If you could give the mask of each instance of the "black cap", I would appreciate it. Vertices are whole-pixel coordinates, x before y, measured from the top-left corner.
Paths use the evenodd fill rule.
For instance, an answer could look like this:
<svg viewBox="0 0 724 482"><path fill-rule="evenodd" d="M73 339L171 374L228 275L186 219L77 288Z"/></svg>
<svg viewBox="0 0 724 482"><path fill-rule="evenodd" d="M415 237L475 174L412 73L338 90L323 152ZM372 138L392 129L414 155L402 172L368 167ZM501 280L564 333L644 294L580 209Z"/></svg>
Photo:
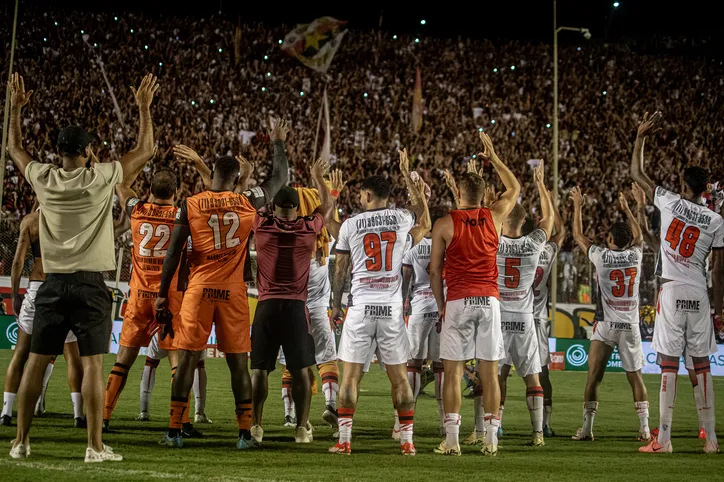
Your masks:
<svg viewBox="0 0 724 482"><path fill-rule="evenodd" d="M277 192L273 199L274 205L283 208L295 208L299 207L300 202L299 197L297 190L293 188L288 186L284 186Z"/></svg>
<svg viewBox="0 0 724 482"><path fill-rule="evenodd" d="M93 136L79 126L69 126L62 129L61 130L58 136L57 146L60 151L65 154L82 154L87 146L94 140L94 136Z"/></svg>

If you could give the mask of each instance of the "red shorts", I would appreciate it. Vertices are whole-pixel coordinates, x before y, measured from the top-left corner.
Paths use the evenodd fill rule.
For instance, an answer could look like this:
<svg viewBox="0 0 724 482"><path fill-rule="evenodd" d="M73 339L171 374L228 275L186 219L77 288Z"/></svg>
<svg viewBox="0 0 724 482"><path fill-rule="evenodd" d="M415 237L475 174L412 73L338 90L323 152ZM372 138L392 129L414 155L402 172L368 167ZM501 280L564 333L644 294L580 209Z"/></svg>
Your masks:
<svg viewBox="0 0 724 482"><path fill-rule="evenodd" d="M156 292L137 289L132 289L129 298L123 321L119 345L132 348L148 347L151 339L148 333L149 326L155 319L154 303L157 296ZM174 315L173 326L175 331L178 323L178 314L180 310L184 292L174 291L169 291L169 308ZM163 340L159 340L159 347L166 350L176 350L174 341L171 337L167 337Z"/></svg>

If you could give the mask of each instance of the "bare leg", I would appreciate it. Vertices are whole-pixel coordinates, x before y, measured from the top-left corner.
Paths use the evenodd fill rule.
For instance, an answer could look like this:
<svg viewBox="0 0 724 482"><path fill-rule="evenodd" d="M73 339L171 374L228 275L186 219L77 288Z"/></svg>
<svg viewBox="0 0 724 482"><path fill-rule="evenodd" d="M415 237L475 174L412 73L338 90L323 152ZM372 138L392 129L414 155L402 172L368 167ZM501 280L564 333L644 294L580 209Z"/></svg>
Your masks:
<svg viewBox="0 0 724 482"><path fill-rule="evenodd" d="M268 371L259 369L252 369L252 396L253 410L252 425L262 425L263 417L263 410L264 404L268 396Z"/></svg>
<svg viewBox="0 0 724 482"><path fill-rule="evenodd" d="M44 372L53 355L39 355L32 352L29 356L28 363L19 386L18 397L17 432L16 443L23 443L27 445L29 442L29 432L34 412L34 407L42 389L42 383Z"/></svg>
<svg viewBox="0 0 724 482"><path fill-rule="evenodd" d="M12 411L14 402L19 388L25 365L29 355L30 344L31 336L18 329L18 340L11 360L7 368L4 386L4 392L2 414L3 416L12 417Z"/></svg>
<svg viewBox="0 0 724 482"><path fill-rule="evenodd" d="M306 427L308 422L311 400L311 384L307 367L300 370L290 370L293 379L292 390L292 395L294 400L297 422L297 427Z"/></svg>
<svg viewBox="0 0 724 482"><path fill-rule="evenodd" d="M81 357L83 369L82 386L82 394L87 408L86 412L87 420L88 446L99 452L103 451L102 433L104 402L104 393L105 385L103 382L103 354Z"/></svg>
<svg viewBox="0 0 724 482"><path fill-rule="evenodd" d="M80 356L77 342L64 344L64 355L67 365L68 384L71 394L71 399L73 406L75 419L83 418L82 380L83 376L83 368ZM81 422L75 421L82 424L76 426L80 428L86 426Z"/></svg>

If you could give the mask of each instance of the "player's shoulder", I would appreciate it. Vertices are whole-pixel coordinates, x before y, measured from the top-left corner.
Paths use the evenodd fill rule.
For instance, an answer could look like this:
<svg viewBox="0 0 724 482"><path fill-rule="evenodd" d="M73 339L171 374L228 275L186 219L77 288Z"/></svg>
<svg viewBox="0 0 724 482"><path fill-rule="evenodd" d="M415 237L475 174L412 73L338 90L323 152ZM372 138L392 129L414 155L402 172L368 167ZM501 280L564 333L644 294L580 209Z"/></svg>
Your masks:
<svg viewBox="0 0 724 482"><path fill-rule="evenodd" d="M544 230L539 228L536 228L530 233L526 236L526 240L532 243L541 247L545 246L548 240L548 238Z"/></svg>

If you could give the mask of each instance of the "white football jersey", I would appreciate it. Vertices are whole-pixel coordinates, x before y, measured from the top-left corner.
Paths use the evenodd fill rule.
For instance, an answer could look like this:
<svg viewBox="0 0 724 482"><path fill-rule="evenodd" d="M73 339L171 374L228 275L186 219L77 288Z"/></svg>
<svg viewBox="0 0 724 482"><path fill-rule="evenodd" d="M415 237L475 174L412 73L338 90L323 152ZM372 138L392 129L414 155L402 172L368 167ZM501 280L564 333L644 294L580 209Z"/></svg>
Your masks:
<svg viewBox="0 0 724 482"><path fill-rule="evenodd" d="M403 258L403 266L410 266L414 271L414 281L411 292L412 297L411 304L412 314L419 314L429 313L438 311L437 303L430 286L429 269L432 240L429 238L423 238L415 247L407 251Z"/></svg>
<svg viewBox="0 0 724 482"><path fill-rule="evenodd" d="M558 254L559 248L557 244L549 241L545 244L544 248L541 252L535 274L533 286L534 302L534 313L537 318L548 319L548 282L552 269L553 264Z"/></svg>
<svg viewBox="0 0 724 482"><path fill-rule="evenodd" d="M533 314L533 306L534 297L532 289L541 252L546 245L547 237L544 231L540 229L536 229L528 235L517 238L511 238L504 235L500 237L497 257L498 275L498 286L500 294L500 311Z"/></svg>
<svg viewBox="0 0 724 482"><path fill-rule="evenodd" d="M594 245L589 250L588 257L595 267L596 271L598 290L596 314L593 320L600 321L634 324L639 322L639 286L641 271L642 249L636 246L623 250L614 250Z"/></svg>
<svg viewBox="0 0 724 482"><path fill-rule="evenodd" d="M660 255L659 274L663 279L682 282L706 289L706 262L709 254L713 248L724 248L724 221L721 216L706 207L681 198L679 195L657 186L654 193L654 204L661 211Z"/></svg>
<svg viewBox="0 0 724 482"><path fill-rule="evenodd" d="M337 253L349 253L352 267L351 295L354 305L367 304L377 304L402 303L401 289L402 283L402 263L404 252L412 246L409 232L415 224L415 216L411 211L404 209L380 209L361 213L344 221L341 227L336 249Z"/></svg>
<svg viewBox="0 0 724 482"><path fill-rule="evenodd" d="M331 285L329 277L328 262L322 265L315 259L310 259L310 265L308 287L308 295L306 304L308 308L323 307L328 307L331 293Z"/></svg>

